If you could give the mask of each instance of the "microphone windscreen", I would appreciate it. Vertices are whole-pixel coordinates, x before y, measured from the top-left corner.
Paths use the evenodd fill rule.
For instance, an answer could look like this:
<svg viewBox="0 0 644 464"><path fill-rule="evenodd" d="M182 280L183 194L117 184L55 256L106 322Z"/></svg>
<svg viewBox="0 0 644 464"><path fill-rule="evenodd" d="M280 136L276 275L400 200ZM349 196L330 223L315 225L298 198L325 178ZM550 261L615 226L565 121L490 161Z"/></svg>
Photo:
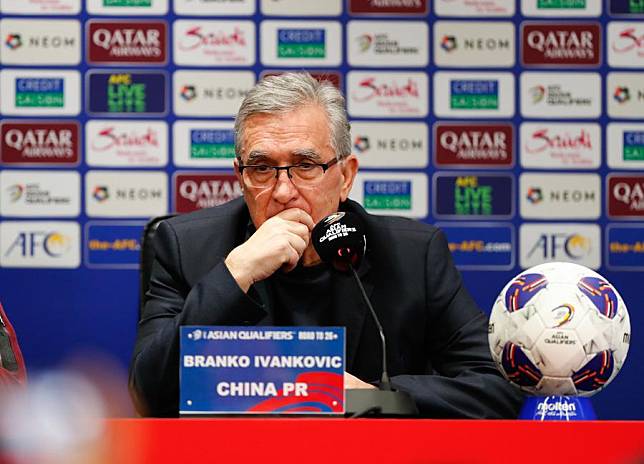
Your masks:
<svg viewBox="0 0 644 464"><path fill-rule="evenodd" d="M350 265L357 269L365 253L366 245L365 227L360 217L354 214L346 212L337 212L326 217L315 226L312 232L312 239L314 248L324 263L330 264L338 271L347 272Z"/></svg>

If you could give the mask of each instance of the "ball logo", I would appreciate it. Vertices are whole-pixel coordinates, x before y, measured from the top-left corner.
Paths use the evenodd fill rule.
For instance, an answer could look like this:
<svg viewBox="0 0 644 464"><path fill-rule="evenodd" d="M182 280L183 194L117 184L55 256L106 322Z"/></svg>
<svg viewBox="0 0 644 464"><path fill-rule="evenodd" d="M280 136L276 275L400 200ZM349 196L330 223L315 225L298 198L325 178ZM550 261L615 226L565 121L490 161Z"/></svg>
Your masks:
<svg viewBox="0 0 644 464"><path fill-rule="evenodd" d="M575 313L575 309L573 305L565 303L551 310L551 316L554 323L547 327L553 328L560 327L566 324L571 321Z"/></svg>
<svg viewBox="0 0 644 464"><path fill-rule="evenodd" d="M158 64L166 62L166 22L137 22L89 21L88 26L88 36L90 37L88 62L101 63L134 63L141 64L152 63Z"/></svg>

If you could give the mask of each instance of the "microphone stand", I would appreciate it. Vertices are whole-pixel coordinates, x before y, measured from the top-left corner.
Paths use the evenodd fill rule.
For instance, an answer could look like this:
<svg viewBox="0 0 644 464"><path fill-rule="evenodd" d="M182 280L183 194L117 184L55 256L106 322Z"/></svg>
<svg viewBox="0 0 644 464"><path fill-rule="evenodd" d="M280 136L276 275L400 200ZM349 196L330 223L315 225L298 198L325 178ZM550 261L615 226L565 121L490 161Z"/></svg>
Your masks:
<svg viewBox="0 0 644 464"><path fill-rule="evenodd" d="M386 339L383 328L354 267L349 260L348 266L361 293L363 301L369 309L371 316L377 327L381 341L382 351L382 374L378 389L349 389L345 390L346 399L345 408L346 413L352 417L372 416L381 417L411 417L419 414L415 403L409 394L405 392L393 390L387 370L387 358Z"/></svg>

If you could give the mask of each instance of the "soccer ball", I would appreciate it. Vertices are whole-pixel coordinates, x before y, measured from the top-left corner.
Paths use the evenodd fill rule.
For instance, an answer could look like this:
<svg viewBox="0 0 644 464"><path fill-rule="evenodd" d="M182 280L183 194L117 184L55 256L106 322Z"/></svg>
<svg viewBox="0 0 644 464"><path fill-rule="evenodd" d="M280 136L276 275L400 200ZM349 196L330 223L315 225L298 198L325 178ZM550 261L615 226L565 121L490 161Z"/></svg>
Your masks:
<svg viewBox="0 0 644 464"><path fill-rule="evenodd" d="M617 374L625 361L630 341L630 324L627 309L620 295L604 277L583 266L571 263L554 262L538 265L522 272L509 282L500 293L492 309L489 327L489 342L492 355L499 369L508 380L527 392L540 396L563 395L591 396L605 387Z"/></svg>

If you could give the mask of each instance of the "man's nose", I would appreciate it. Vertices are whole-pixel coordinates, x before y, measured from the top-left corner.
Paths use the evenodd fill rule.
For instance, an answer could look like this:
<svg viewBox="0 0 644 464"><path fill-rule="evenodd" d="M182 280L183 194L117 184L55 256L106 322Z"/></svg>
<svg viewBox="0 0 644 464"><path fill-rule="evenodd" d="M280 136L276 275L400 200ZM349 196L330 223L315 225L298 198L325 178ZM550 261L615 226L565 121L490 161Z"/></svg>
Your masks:
<svg viewBox="0 0 644 464"><path fill-rule="evenodd" d="M298 191L288 174L286 170L279 170L277 176L276 182L273 191L273 198L277 201L281 203L286 203L298 195Z"/></svg>

